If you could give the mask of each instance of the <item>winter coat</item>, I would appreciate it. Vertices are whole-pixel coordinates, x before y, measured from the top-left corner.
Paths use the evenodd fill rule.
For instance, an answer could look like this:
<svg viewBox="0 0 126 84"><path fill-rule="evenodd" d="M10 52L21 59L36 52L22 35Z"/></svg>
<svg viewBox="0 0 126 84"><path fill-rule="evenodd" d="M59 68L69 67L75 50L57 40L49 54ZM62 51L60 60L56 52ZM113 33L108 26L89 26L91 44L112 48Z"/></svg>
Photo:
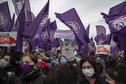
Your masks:
<svg viewBox="0 0 126 84"><path fill-rule="evenodd" d="M90 84L90 82L86 79L84 75L80 77L78 81L78 84ZM95 84L108 84L103 77L99 77L97 78L96 79Z"/></svg>
<svg viewBox="0 0 126 84"><path fill-rule="evenodd" d="M17 84L43 84L45 77L46 76L41 73L39 68L38 68L34 70L32 70L34 71L30 73L25 75L21 75Z"/></svg>

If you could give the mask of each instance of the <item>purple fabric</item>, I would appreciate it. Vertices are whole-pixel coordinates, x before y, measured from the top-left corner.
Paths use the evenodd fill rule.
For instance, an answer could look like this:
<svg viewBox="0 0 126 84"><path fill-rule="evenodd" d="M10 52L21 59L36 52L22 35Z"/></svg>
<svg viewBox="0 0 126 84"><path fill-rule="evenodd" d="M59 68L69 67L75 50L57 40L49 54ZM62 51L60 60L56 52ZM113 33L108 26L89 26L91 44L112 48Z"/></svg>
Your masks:
<svg viewBox="0 0 126 84"><path fill-rule="evenodd" d="M36 17L28 27L23 33L24 36L31 37L32 38L34 36L35 32L38 27L38 26L42 19L43 21L44 17L44 15L43 17L44 13L48 13L49 9L49 0L44 7L39 13Z"/></svg>
<svg viewBox="0 0 126 84"><path fill-rule="evenodd" d="M26 16L26 20L30 22L34 21L33 20L31 11L30 4L29 0L24 0L25 6Z"/></svg>
<svg viewBox="0 0 126 84"><path fill-rule="evenodd" d="M118 47L119 40L117 40L118 38L119 37L115 38L116 43L115 41L114 43L114 39L113 39L115 35L116 37L116 34L109 34L107 35L105 41L101 44L106 44L110 45L110 53L114 55L118 53L120 50Z"/></svg>
<svg viewBox="0 0 126 84"><path fill-rule="evenodd" d="M20 12L18 17L17 20L19 23L18 29L17 31L17 35L16 48L17 53L18 52L22 52L23 42L23 38L22 34L25 28L25 15L24 4L21 11L22 12Z"/></svg>
<svg viewBox="0 0 126 84"><path fill-rule="evenodd" d="M49 41L49 36L50 24L50 18L47 22L45 27L42 27L44 28L40 31L41 33L40 32L40 37L39 41L40 43L39 47L44 48L48 47L46 46L50 47L48 46L50 39ZM48 31L48 29L49 29L49 30Z"/></svg>
<svg viewBox="0 0 126 84"><path fill-rule="evenodd" d="M104 37L103 33L98 34L95 38L95 40L97 45L101 45L104 41L105 39L105 35Z"/></svg>
<svg viewBox="0 0 126 84"><path fill-rule="evenodd" d="M91 37L91 42L93 46L94 50L95 51L96 51L95 42L94 44L93 37Z"/></svg>
<svg viewBox="0 0 126 84"><path fill-rule="evenodd" d="M57 47L55 48L59 47L59 44L58 39L54 38L55 32L57 28L57 26L56 21L53 21L50 25L50 40L51 48L53 48Z"/></svg>
<svg viewBox="0 0 126 84"><path fill-rule="evenodd" d="M89 24L86 30L87 34L88 38L89 37L90 25L91 24Z"/></svg>
<svg viewBox="0 0 126 84"><path fill-rule="evenodd" d="M121 14L125 13L121 11L125 11L124 10L126 6L126 1L125 1L121 3L111 8L110 7L109 15L111 16L115 15L119 15L121 12Z"/></svg>
<svg viewBox="0 0 126 84"><path fill-rule="evenodd" d="M119 31L115 28L121 28L121 25L120 25L122 21L122 18L125 17L126 17L125 14L126 16L126 11L125 13L126 9L126 1L125 1L121 3L111 8L110 7L109 14L108 15L104 13L100 13L102 14L104 19L105 19L106 23L108 23L110 30L110 32L116 32ZM117 24L117 22L118 22L118 23Z"/></svg>
<svg viewBox="0 0 126 84"><path fill-rule="evenodd" d="M10 26L3 30L6 32L11 32L12 29L14 25L15 19L15 14L13 14L13 17L11 21Z"/></svg>
<svg viewBox="0 0 126 84"><path fill-rule="evenodd" d="M21 67L21 73L24 75L29 73L33 71L34 68L33 67L35 66L31 65L22 64Z"/></svg>
<svg viewBox="0 0 126 84"><path fill-rule="evenodd" d="M44 27L45 26L40 26L42 27L37 28L34 35L32 36L34 36L30 42L33 47L37 47L36 46L40 47L41 46L41 42L39 41L41 38L41 34Z"/></svg>
<svg viewBox="0 0 126 84"><path fill-rule="evenodd" d="M124 32L125 34L125 29L126 25L124 24L126 21L125 17L126 19L126 1L123 2L111 8L110 9L109 14L108 15L104 13L100 13L104 16L103 17L108 25L109 25L110 31L112 33L119 32L121 33L115 34L117 35L112 38L119 41L115 42L118 44L118 48L120 49L124 49L125 51L125 52L126 53L126 52L125 48L126 50L126 45L125 44L126 42ZM126 55L125 55L125 63L126 61ZM123 28L124 31L123 32L121 31ZM123 35L122 36L120 35L122 32Z"/></svg>
<svg viewBox="0 0 126 84"><path fill-rule="evenodd" d="M88 55L88 54L90 51L88 44L86 45L84 45L80 47L80 51L77 53L83 53L84 55Z"/></svg>
<svg viewBox="0 0 126 84"><path fill-rule="evenodd" d="M12 1L14 5L16 14L19 15L20 12L22 8L23 4L23 0L12 0Z"/></svg>
<svg viewBox="0 0 126 84"><path fill-rule="evenodd" d="M101 33L103 33L104 36L106 36L106 30L104 26L100 25L96 25L97 35Z"/></svg>
<svg viewBox="0 0 126 84"><path fill-rule="evenodd" d="M8 3L6 2L2 2L4 3L0 3L0 31L8 30L6 29L10 26L11 22L10 11L9 10Z"/></svg>
<svg viewBox="0 0 126 84"><path fill-rule="evenodd" d="M126 27L125 27L120 30L116 32L113 33L123 36L126 36Z"/></svg>
<svg viewBox="0 0 126 84"><path fill-rule="evenodd" d="M111 34L107 34L109 35L106 35L106 37L103 43L101 44L110 44L111 36Z"/></svg>
<svg viewBox="0 0 126 84"><path fill-rule="evenodd" d="M111 54L115 55L116 54L121 50L118 48L118 43L119 43L118 40L115 40L116 41L118 42L115 42L114 41L114 36L116 36L116 34L112 34L112 36L110 42L110 50Z"/></svg>
<svg viewBox="0 0 126 84"><path fill-rule="evenodd" d="M89 43L90 41L89 34L90 28L90 24L89 24L86 30L85 40L86 39Z"/></svg>
<svg viewBox="0 0 126 84"><path fill-rule="evenodd" d="M31 22L33 20L31 11L30 4L29 0L12 0L13 3L15 8L16 15L20 15L19 14L24 3L25 3L25 12L26 20Z"/></svg>
<svg viewBox="0 0 126 84"><path fill-rule="evenodd" d="M66 25L72 30L74 31L80 42L81 40L81 44L82 43L85 45L89 43L89 40L86 34L86 31L77 13L75 9L73 8L61 14L57 13L55 13L57 18ZM79 43L77 39L76 42L78 42Z"/></svg>

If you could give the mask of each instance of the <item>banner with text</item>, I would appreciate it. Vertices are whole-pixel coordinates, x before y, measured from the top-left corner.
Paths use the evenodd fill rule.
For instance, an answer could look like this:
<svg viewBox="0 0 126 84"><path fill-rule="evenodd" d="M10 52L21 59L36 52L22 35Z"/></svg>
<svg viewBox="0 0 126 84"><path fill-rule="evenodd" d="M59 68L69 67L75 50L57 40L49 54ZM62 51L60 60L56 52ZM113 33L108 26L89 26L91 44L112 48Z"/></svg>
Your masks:
<svg viewBox="0 0 126 84"><path fill-rule="evenodd" d="M16 42L17 32L0 32L0 46L16 46Z"/></svg>
<svg viewBox="0 0 126 84"><path fill-rule="evenodd" d="M97 45L96 48L96 54L108 54L110 51L110 45Z"/></svg>

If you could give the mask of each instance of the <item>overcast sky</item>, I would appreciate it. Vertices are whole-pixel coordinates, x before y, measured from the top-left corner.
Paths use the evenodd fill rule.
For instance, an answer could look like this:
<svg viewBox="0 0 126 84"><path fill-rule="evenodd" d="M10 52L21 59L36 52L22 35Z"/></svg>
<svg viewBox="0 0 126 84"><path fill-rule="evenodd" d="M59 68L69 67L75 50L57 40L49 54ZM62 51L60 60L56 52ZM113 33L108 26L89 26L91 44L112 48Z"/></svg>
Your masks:
<svg viewBox="0 0 126 84"><path fill-rule="evenodd" d="M90 22L90 37L95 37L96 35L96 30L95 26L97 25L101 25L105 26L106 30L106 32L108 35L110 31L109 30L108 25L107 25L102 17L102 15L100 15L100 12L103 12L108 14L109 9L114 6L126 0L50 0L50 7L49 16L51 19L51 21L56 20L57 22L58 28L60 29L67 30L68 28L56 18L54 12L61 13L62 13L72 8L75 8L80 18L83 23L83 24L85 27L86 28ZM34 14L36 16L40 11L46 3L49 0L28 0L30 1L31 9L31 10ZM5 1L8 1L9 6L11 15L12 18L12 16L15 11L14 7L12 3L12 0L0 0L0 4L1 3Z"/></svg>

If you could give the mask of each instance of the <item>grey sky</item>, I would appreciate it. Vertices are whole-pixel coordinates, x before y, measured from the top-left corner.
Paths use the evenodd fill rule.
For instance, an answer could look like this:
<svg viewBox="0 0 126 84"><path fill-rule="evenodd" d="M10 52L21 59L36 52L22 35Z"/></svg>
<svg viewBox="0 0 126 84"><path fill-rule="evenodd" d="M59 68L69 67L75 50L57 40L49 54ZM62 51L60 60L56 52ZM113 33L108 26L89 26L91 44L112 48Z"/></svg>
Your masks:
<svg viewBox="0 0 126 84"><path fill-rule="evenodd" d="M106 24L104 20L100 14L100 12L103 12L108 13L109 9L110 8L126 0L50 0L50 10L49 17L51 18L51 22L52 21L56 19L57 23L59 29L63 29L64 30L69 29L66 26L57 19L56 18L54 12L61 13L62 13L74 7L76 10L85 27L86 28L90 22L91 27L90 25L90 37L95 37L96 35L96 30L95 26L97 25L101 25L105 26L107 33L106 31L107 35L109 33L109 29L107 24ZM48 1L46 0L30 0L31 10L34 14L36 16L40 11L46 3ZM12 3L12 0L0 0L0 3L5 1L9 1L8 2L10 9L11 15L11 17L14 12L15 12L14 7Z"/></svg>

